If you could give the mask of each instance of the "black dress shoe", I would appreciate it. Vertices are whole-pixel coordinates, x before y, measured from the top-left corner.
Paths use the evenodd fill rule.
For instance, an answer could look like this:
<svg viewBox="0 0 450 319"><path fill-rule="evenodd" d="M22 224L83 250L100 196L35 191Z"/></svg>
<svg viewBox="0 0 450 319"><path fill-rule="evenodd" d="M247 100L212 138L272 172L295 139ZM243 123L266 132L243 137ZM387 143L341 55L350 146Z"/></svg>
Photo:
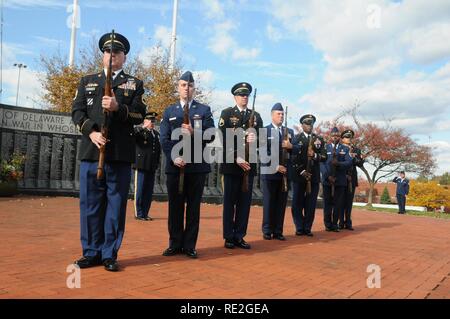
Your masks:
<svg viewBox="0 0 450 319"><path fill-rule="evenodd" d="M307 231L306 236L311 237L313 237L314 236L312 232L308 232Z"/></svg>
<svg viewBox="0 0 450 319"><path fill-rule="evenodd" d="M281 234L277 234L275 235L274 233L273 238L281 241L285 241L287 239Z"/></svg>
<svg viewBox="0 0 450 319"><path fill-rule="evenodd" d="M341 231L337 228L339 227L333 227L332 230L332 232L339 232Z"/></svg>
<svg viewBox="0 0 450 319"><path fill-rule="evenodd" d="M351 226L347 226L345 227L347 230L354 231L354 228Z"/></svg>
<svg viewBox="0 0 450 319"><path fill-rule="evenodd" d="M333 231L333 228L331 227L326 227L326 231L331 232Z"/></svg>
<svg viewBox="0 0 450 319"><path fill-rule="evenodd" d="M234 242L233 242L229 240L225 240L225 242L224 247L229 249L233 249L235 247Z"/></svg>
<svg viewBox="0 0 450 319"><path fill-rule="evenodd" d="M78 260L73 263L76 265L77 265L82 269L96 266L101 265L101 259L97 257L88 257L84 256Z"/></svg>
<svg viewBox="0 0 450 319"><path fill-rule="evenodd" d="M179 253L181 253L181 249L177 248L170 247L168 248L164 251L162 255L165 256L171 256L175 255Z"/></svg>
<svg viewBox="0 0 450 319"><path fill-rule="evenodd" d="M154 219L152 217L148 216L144 218L146 221L151 221Z"/></svg>
<svg viewBox="0 0 450 319"><path fill-rule="evenodd" d="M338 228L340 230L344 229L344 225L339 225Z"/></svg>
<svg viewBox="0 0 450 319"><path fill-rule="evenodd" d="M145 221L147 220L143 217L135 217L136 220Z"/></svg>
<svg viewBox="0 0 450 319"><path fill-rule="evenodd" d="M250 249L251 247L245 240L241 239L242 240L236 240L234 243L235 246L245 249Z"/></svg>
<svg viewBox="0 0 450 319"><path fill-rule="evenodd" d="M195 249L186 249L185 252L188 257L192 258L196 258L198 257L197 252Z"/></svg>
<svg viewBox="0 0 450 319"><path fill-rule="evenodd" d="M271 240L272 238L271 234L263 234L263 238L266 240Z"/></svg>
<svg viewBox="0 0 450 319"><path fill-rule="evenodd" d="M116 260L111 259L107 259L103 261L104 268L108 271L115 272L117 272L119 270L119 266Z"/></svg>
<svg viewBox="0 0 450 319"><path fill-rule="evenodd" d="M304 232L300 231L296 231L295 235L297 236L301 236L305 235Z"/></svg>

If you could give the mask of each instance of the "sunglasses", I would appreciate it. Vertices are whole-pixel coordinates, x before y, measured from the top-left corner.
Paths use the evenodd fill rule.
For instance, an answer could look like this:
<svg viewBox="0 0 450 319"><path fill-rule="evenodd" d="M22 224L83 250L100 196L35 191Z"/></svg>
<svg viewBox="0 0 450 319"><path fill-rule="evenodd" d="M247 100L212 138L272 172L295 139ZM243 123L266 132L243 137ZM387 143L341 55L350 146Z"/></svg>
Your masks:
<svg viewBox="0 0 450 319"><path fill-rule="evenodd" d="M248 94L237 94L237 96L243 97L247 97L250 95Z"/></svg>

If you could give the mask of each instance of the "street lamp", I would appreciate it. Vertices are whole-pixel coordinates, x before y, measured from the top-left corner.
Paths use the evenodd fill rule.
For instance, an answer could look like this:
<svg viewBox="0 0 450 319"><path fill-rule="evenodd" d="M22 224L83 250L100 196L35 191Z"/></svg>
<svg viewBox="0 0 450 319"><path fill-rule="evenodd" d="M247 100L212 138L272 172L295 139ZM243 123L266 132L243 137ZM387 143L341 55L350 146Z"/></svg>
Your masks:
<svg viewBox="0 0 450 319"><path fill-rule="evenodd" d="M22 68L26 68L28 67L24 64L20 63L15 63L14 66L18 67L18 78L17 87L16 102L16 106L18 106L19 89L20 85L20 78L21 70Z"/></svg>

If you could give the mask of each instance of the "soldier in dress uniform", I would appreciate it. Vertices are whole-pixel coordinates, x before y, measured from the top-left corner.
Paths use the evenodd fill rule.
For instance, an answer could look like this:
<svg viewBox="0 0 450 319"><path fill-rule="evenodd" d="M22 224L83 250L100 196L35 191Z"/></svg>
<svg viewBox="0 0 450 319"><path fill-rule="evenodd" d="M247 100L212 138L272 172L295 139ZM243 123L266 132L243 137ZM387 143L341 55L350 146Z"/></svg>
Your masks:
<svg viewBox="0 0 450 319"><path fill-rule="evenodd" d="M271 113L272 123L265 127L267 131L267 140L261 143L260 150L267 153L267 155L272 157L271 144L277 141L279 145L278 150L280 151L267 163L261 163L261 178L263 193L263 219L262 226L263 238L266 240L276 239L284 241L283 230L285 211L290 182L289 174L291 169L290 159L290 155L299 153L300 149L300 145L292 145L291 142L294 134L292 129L288 129L288 140L284 140L285 127L283 124L285 113L281 103L276 103L272 108ZM272 173L264 173L264 167L269 167L276 164L276 171ZM283 149L287 149L287 154L286 163L283 165L281 161ZM285 178L287 189L283 190L283 179ZM276 163L271 162L276 160Z"/></svg>
<svg viewBox="0 0 450 319"><path fill-rule="evenodd" d="M338 128L334 127L331 132L331 143L326 145L327 158L326 162L321 163L321 169L323 190L324 206L324 223L327 231L339 232L338 225L338 220L344 208L345 196L345 189L347 186L347 178L346 174L352 163L352 159L349 154L349 149L347 146L340 144L340 134Z"/></svg>
<svg viewBox="0 0 450 319"><path fill-rule="evenodd" d="M352 164L347 173L347 185L345 193L345 202L344 209L341 213L339 220L339 229L347 229L353 231L351 215L353 203L356 187L358 187L358 182L357 167L362 167L364 162L360 149L356 147L352 144L352 140L355 134L355 132L349 129L342 132L341 137L342 143L349 148L350 152L349 154L352 159Z"/></svg>
<svg viewBox="0 0 450 319"><path fill-rule="evenodd" d="M303 132L296 135L293 140L293 145L299 145L301 150L293 156L292 162L293 164L292 176L293 186L292 213L297 236L306 235L312 237L313 233L311 231L315 215L316 204L319 191L320 175L320 163L326 161L327 157L323 138L313 133L313 127L316 121L315 115L307 114L300 118ZM307 190L308 182L311 188Z"/></svg>
<svg viewBox="0 0 450 319"><path fill-rule="evenodd" d="M99 73L86 76L81 79L72 107L72 119L82 134L81 145L78 156L81 161L80 168L80 207L81 241L83 253L83 257L75 262L81 269L101 264L109 271L115 271L119 270L117 259L118 252L124 235L127 200L131 177L131 165L135 160L135 142L133 134L133 126L142 123L145 113L146 107L142 100L144 90L142 81L123 72L122 68L130 48L128 40L122 35L115 33L114 43L111 40L111 33L102 36L99 41L99 46L103 54L103 64L106 69ZM104 96L106 71L112 53L112 87L114 93L112 97ZM97 170L99 155L99 148L105 144L105 159L103 179L97 181ZM109 111L108 121L109 131L107 139L100 132L104 117L104 110Z"/></svg>
<svg viewBox="0 0 450 319"><path fill-rule="evenodd" d="M231 146L227 141L227 133L230 134L240 129L247 130L252 111L248 107L249 97L252 91L252 86L246 82L241 82L234 85L231 90L235 100L235 106L227 108L222 111L219 123L219 128L222 133L222 140L224 161L221 165L220 172L223 176L223 236L225 240L225 247L231 249L236 246L245 249L250 249L251 247L244 239L247 231L248 221L252 197L253 181L254 177L257 173L256 168L256 163L248 163L239 153L238 143L242 144L242 140L238 140L237 136L234 137ZM259 113L255 112L253 126L257 132L249 132L243 135L249 144L257 143L257 135L258 129L263 127L263 123ZM248 188L246 192L242 192L242 185L244 178L244 172L248 173Z"/></svg>
<svg viewBox="0 0 450 319"><path fill-rule="evenodd" d="M210 164L205 161L202 155L197 162L194 150L198 142L195 136L199 137L201 144L199 150L202 154L206 144L212 141L214 137L207 140L202 140L204 131L210 128L214 128L214 123L210 107L193 99L195 91L193 74L187 70L180 78L178 82L178 91L181 101L167 107L164 112L160 127L161 145L166 157L166 180L169 204L168 226L169 230L169 247L163 252L163 256L171 256L184 252L189 258L197 258L196 245L199 231L200 213L200 206L204 187L207 175L211 170ZM176 154L172 157L172 150L183 138L190 138L191 150L182 149L183 155ZM172 132L181 128L183 135L177 139L172 139ZM184 180L180 194L180 167L184 167ZM184 110L188 111L189 124L184 124ZM186 212L186 223L184 227L185 214Z"/></svg>
<svg viewBox="0 0 450 319"><path fill-rule="evenodd" d="M135 170L135 191L134 195L135 213L135 219L143 221L148 221L153 219L149 216L149 211L151 206L155 179L155 174L160 162L161 150L159 136L159 132L155 129L154 125L157 114L156 112L148 112L145 116L143 125L136 126L134 130L136 139L136 161L134 166Z"/></svg>

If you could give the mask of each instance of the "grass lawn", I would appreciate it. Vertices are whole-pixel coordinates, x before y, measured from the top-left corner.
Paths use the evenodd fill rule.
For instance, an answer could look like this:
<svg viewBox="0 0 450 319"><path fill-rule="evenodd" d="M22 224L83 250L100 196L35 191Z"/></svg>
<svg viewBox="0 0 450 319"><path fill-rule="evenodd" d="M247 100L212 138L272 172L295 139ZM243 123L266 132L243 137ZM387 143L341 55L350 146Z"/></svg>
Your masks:
<svg viewBox="0 0 450 319"><path fill-rule="evenodd" d="M446 219L450 219L450 214L446 213L425 212L406 210L406 214L408 215L419 216L437 218ZM383 212L388 213L398 213L398 209L384 208L380 208L374 207L370 208L363 206L353 206L354 209L361 209L371 211Z"/></svg>

